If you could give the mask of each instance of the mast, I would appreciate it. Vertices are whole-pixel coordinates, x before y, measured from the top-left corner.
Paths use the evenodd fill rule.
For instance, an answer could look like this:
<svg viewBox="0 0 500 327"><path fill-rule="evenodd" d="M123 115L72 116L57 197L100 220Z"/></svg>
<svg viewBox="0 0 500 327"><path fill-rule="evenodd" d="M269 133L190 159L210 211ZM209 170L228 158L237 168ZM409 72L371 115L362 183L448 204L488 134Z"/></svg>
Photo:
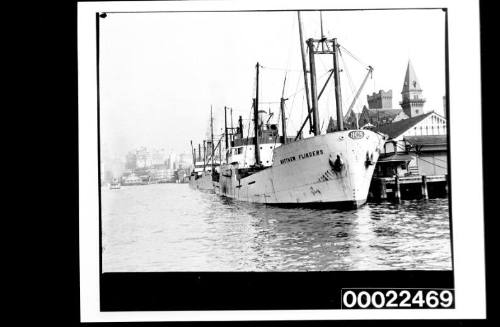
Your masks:
<svg viewBox="0 0 500 327"><path fill-rule="evenodd" d="M213 120L212 109L212 105L211 107L210 115L211 119L211 125L210 123L211 132L211 169L212 175L214 172L214 145L213 128Z"/></svg>
<svg viewBox="0 0 500 327"><path fill-rule="evenodd" d="M286 144L287 142L286 124L285 109L285 107L284 109L286 99L284 98L284 94L286 79L286 73L285 75L284 81L283 85L282 94L280 101L281 118L282 122L282 128L283 144Z"/></svg>
<svg viewBox="0 0 500 327"><path fill-rule="evenodd" d="M234 135L233 122L233 108L230 108L230 118L231 126L230 124L231 128L230 126L231 134L231 141L235 140L234 139Z"/></svg>
<svg viewBox="0 0 500 327"><path fill-rule="evenodd" d="M310 75L311 85L311 98L312 102L313 122L313 132L315 136L320 134L319 124L318 103L317 93L316 76L314 50L314 40L308 38L307 43L309 50Z"/></svg>
<svg viewBox="0 0 500 327"><path fill-rule="evenodd" d="M219 140L218 146L219 148L219 162L220 166L219 167L223 166L222 165L222 143L221 145L222 136ZM221 171L220 168L219 171Z"/></svg>
<svg viewBox="0 0 500 327"><path fill-rule="evenodd" d="M196 160L196 156L195 149L193 147L193 143L191 139L190 143L192 152L193 164L194 165Z"/></svg>
<svg viewBox="0 0 500 327"><path fill-rule="evenodd" d="M283 143L284 144L288 143L287 142L286 125L285 111L284 108L285 102L286 98L285 100L282 96L280 103L281 116L282 124Z"/></svg>
<svg viewBox="0 0 500 327"><path fill-rule="evenodd" d="M204 166L203 167L203 171L205 171L206 167L206 140L203 140L203 162Z"/></svg>
<svg viewBox="0 0 500 327"><path fill-rule="evenodd" d="M336 107L337 121L337 129L341 132L343 129L343 122L342 103L341 99L340 80L339 70L338 57L338 47L337 40L335 37L333 40L333 56L334 72L335 94Z"/></svg>
<svg viewBox="0 0 500 327"><path fill-rule="evenodd" d="M304 78L305 90L306 100L308 112L308 117L310 128L310 132L313 131L313 125L311 117L311 107L309 95L309 86L307 80L307 67L306 58L303 39L302 27L301 16L300 11L297 11L298 19L299 34L299 38L301 50L302 65Z"/></svg>
<svg viewBox="0 0 500 327"><path fill-rule="evenodd" d="M243 126L242 117L240 114L238 122L239 124L240 138L243 138Z"/></svg>
<svg viewBox="0 0 500 327"><path fill-rule="evenodd" d="M255 152L255 165L259 165L260 164L260 160L259 129L258 112L259 102L259 64L257 61L256 68L256 93L254 101L254 126L255 136L254 140Z"/></svg>
<svg viewBox="0 0 500 327"><path fill-rule="evenodd" d="M201 161L201 144L198 144L198 160L196 161Z"/></svg>
<svg viewBox="0 0 500 327"><path fill-rule="evenodd" d="M320 22L321 36L321 40L325 40L324 32L323 31L323 20L322 11L320 11ZM324 52L324 42L321 42L322 49Z"/></svg>
<svg viewBox="0 0 500 327"><path fill-rule="evenodd" d="M224 109L224 113L225 121L224 119L225 128L224 132L225 138L225 142L226 160L226 164L228 160L227 150L228 152L229 146L228 142L228 138L227 115L227 108L225 105Z"/></svg>

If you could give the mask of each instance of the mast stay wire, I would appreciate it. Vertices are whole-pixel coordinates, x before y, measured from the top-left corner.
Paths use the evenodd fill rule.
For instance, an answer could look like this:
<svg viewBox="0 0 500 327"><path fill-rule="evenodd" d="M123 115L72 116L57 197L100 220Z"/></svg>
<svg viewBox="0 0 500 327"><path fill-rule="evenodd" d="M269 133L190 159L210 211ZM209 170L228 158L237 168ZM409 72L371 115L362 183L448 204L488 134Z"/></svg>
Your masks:
<svg viewBox="0 0 500 327"><path fill-rule="evenodd" d="M347 67L347 65L343 56L342 57L342 52L339 51L340 57L342 64L344 70L345 70L347 78L349 83L348 84L351 92L350 95L351 96L350 99L352 101L354 97L355 90L355 86L350 73ZM345 107L345 105L343 102L342 106Z"/></svg>
<svg viewBox="0 0 500 327"><path fill-rule="evenodd" d="M353 54L347 49L344 46L340 45L339 45L343 50L344 51L350 56L364 66L369 66L369 65L365 63L365 62L361 60L356 56Z"/></svg>
<svg viewBox="0 0 500 327"><path fill-rule="evenodd" d="M303 71L299 69L295 69L283 68L277 67L263 66L261 65L260 67L264 69L271 70L283 71L288 72L301 72Z"/></svg>
<svg viewBox="0 0 500 327"><path fill-rule="evenodd" d="M304 91L305 89L305 87L302 87L302 88L296 91L296 92L289 95L287 95L287 99L288 98L295 96L299 93ZM317 79L319 81L330 73L330 71L327 71Z"/></svg>
<svg viewBox="0 0 500 327"><path fill-rule="evenodd" d="M294 107L295 100L297 95L302 92L305 91L305 87L303 87L299 89L301 90L296 90L296 92L290 95L286 96L286 98L290 99L291 97L292 101L290 108L292 108L293 109L289 110L288 117L290 119L292 112L292 111L295 106ZM330 75L330 71L327 71L317 79L320 81L325 78L329 73ZM302 97L302 103L301 108L304 109L305 93L304 93ZM302 77L299 76L298 78L297 85L297 89ZM302 109L301 116L302 118L303 116L303 111Z"/></svg>
<svg viewBox="0 0 500 327"><path fill-rule="evenodd" d="M365 67L370 66L367 64L363 61L353 54L347 49L342 45L340 43L339 47L343 49L342 50L359 63ZM349 73L347 67L346 63L342 55L342 53L340 50L339 52L340 56L347 74L348 76L349 81L351 84L351 91L353 95L355 88ZM375 80L374 82L374 88L375 86Z"/></svg>
<svg viewBox="0 0 500 327"><path fill-rule="evenodd" d="M268 70L283 71L287 73L290 72L302 72L302 70L300 69L290 69L290 65L292 50L292 45L293 37L294 33L293 32L295 28L296 21L293 17L291 20L290 32L289 35L288 45L287 58L285 68L259 65L261 66L260 67L266 70Z"/></svg>

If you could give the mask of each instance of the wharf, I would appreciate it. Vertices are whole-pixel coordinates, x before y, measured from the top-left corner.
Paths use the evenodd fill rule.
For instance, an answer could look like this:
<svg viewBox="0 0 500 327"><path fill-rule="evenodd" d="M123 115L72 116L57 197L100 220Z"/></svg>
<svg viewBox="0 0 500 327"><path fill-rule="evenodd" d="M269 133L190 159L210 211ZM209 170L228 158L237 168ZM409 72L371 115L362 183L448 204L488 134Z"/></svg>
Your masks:
<svg viewBox="0 0 500 327"><path fill-rule="evenodd" d="M403 199L429 199L429 198L446 196L448 193L448 187L449 183L448 179L448 175L410 175L408 176L380 177L373 177L370 187L369 199L382 201L391 200L398 202Z"/></svg>

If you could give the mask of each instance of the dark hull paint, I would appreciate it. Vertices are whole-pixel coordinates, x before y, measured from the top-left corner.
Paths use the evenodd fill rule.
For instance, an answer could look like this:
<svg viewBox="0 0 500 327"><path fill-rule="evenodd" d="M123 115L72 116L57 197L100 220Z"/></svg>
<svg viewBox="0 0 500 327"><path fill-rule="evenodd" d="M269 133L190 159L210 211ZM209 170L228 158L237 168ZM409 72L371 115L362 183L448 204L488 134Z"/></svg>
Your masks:
<svg viewBox="0 0 500 327"><path fill-rule="evenodd" d="M249 202L240 200L222 195L223 200L229 204L235 202L242 202L247 203L258 206L267 206L272 207L289 209L296 208L319 209L331 209L350 210L354 210L359 208L365 204L367 200L346 201L336 202L321 202L299 203L265 203ZM217 184L216 188L220 187Z"/></svg>
<svg viewBox="0 0 500 327"><path fill-rule="evenodd" d="M320 202L298 203L292 203L266 204L266 205L275 207L288 208L298 208L321 209L335 209L350 210L357 209L362 206L366 203L366 199L364 200L349 201L333 202Z"/></svg>

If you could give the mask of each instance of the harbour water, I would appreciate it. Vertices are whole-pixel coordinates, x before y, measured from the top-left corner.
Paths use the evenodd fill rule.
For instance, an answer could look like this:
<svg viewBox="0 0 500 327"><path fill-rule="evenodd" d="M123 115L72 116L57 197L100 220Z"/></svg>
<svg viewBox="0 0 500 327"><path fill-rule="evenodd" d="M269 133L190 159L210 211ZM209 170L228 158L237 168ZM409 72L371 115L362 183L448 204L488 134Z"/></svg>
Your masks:
<svg viewBox="0 0 500 327"><path fill-rule="evenodd" d="M281 208L228 200L215 195L193 190L186 184L154 184L150 185L123 187L117 190L102 188L102 258L103 272L206 271L322 271L345 270L447 270L452 269L448 199L440 199L404 201L400 204L388 203L369 203L357 210L343 211L331 209Z"/></svg>

